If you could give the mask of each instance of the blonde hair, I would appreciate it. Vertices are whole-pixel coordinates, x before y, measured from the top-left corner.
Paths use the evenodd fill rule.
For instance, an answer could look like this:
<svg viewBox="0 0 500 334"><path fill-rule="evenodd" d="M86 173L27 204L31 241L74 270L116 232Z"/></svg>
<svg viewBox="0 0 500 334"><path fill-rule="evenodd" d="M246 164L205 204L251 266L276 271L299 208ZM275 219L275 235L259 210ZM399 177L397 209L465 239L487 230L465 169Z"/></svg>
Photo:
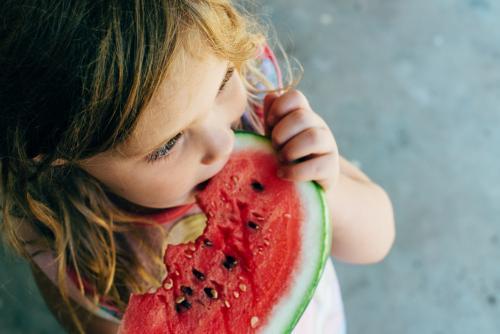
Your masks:
<svg viewBox="0 0 500 334"><path fill-rule="evenodd" d="M273 87L259 70L255 57L268 39L266 28L253 17L227 0L139 0L130 2L110 1L104 4L88 0L43 7L35 0L5 0L0 9L6 22L0 29L0 58L2 69L0 76L0 172L0 203L3 219L0 227L4 241L19 255L30 260L24 245L33 244L56 254L60 292L79 331L83 333L83 328L70 303L65 283L68 267L74 268L80 291L84 295L83 276L95 289L93 300L97 304L99 296L105 296L113 301L121 311L125 310L130 292L144 292L148 287L160 285L159 276L149 272L130 249L124 236L125 231L140 241L141 236L134 224L140 221L164 231L153 222L121 209L110 200L108 191L99 181L78 167L76 163L80 160L119 146L133 131L140 113L172 66L173 61L188 49L196 53L201 41L219 56L234 63L244 80L251 101L258 104L257 93L285 89L297 82L281 87ZM42 237L35 240L23 240L18 228L20 223L27 224ZM144 249L157 266L163 266L162 253L143 244ZM52 166L57 159L65 159L68 164Z"/></svg>

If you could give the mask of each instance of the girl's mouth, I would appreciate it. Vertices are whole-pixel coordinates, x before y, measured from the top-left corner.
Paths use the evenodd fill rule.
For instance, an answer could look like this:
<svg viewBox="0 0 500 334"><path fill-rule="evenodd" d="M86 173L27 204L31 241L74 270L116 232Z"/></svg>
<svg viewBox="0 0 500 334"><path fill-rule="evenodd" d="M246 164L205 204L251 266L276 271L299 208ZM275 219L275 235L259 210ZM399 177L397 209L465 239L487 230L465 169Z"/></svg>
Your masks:
<svg viewBox="0 0 500 334"><path fill-rule="evenodd" d="M210 181L210 179L207 179L207 180L198 184L195 188L197 191L203 191L206 187Z"/></svg>

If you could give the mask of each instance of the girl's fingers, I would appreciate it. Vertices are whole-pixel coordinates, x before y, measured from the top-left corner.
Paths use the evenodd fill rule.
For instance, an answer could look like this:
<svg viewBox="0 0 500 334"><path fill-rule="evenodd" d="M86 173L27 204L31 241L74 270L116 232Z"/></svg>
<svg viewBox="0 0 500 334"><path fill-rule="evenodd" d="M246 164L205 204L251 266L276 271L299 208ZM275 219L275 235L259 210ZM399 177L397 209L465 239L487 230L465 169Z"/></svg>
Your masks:
<svg viewBox="0 0 500 334"><path fill-rule="evenodd" d="M279 168L279 177L293 181L308 181L315 180L325 189L335 183L334 176L339 174L339 155L333 135L321 117L312 111L306 98L300 91L292 89L279 96L273 92L265 96L263 104L266 136L271 137L273 145L279 152L278 156L283 163Z"/></svg>
<svg viewBox="0 0 500 334"><path fill-rule="evenodd" d="M335 162L338 156L332 153L328 153L299 163L288 165L284 165L279 168L278 173L279 177L292 181L328 180L333 175L338 175L337 171L332 171L332 168L338 168L338 163Z"/></svg>
<svg viewBox="0 0 500 334"><path fill-rule="evenodd" d="M278 96L278 94L274 93L270 93L265 96L263 103L264 116L264 120L266 120L269 112L270 108ZM265 133L265 134L268 138L271 134L271 129L266 121L264 123Z"/></svg>
<svg viewBox="0 0 500 334"><path fill-rule="evenodd" d="M308 128L313 128L323 126L320 118L312 111L304 109L295 109L289 113L276 124L272 131L272 141L274 147L279 148L292 138L294 137Z"/></svg>
<svg viewBox="0 0 500 334"><path fill-rule="evenodd" d="M280 149L279 156L282 161L290 162L312 155L322 155L328 153L334 153L335 147L334 140L331 139L330 131L325 128L307 128L291 139Z"/></svg>
<svg viewBox="0 0 500 334"><path fill-rule="evenodd" d="M264 103L263 108L264 106L264 111L268 111L272 104L278 96L278 94L273 92L274 93L268 93L264 98Z"/></svg>
<svg viewBox="0 0 500 334"><path fill-rule="evenodd" d="M310 109L310 107L307 99L299 90L291 89L286 92L280 96L276 98L266 111L265 114L265 122L270 129L271 129L286 115L292 111L301 108L306 109Z"/></svg>

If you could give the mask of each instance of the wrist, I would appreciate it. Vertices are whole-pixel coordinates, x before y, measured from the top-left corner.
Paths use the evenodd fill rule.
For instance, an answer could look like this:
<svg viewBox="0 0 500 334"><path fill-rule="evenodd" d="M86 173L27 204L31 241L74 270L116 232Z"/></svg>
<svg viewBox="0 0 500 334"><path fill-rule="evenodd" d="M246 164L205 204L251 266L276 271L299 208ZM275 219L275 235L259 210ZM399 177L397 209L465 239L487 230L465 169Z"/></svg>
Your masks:
<svg viewBox="0 0 500 334"><path fill-rule="evenodd" d="M346 262L363 264L377 262L381 260L387 255L393 244L395 235L392 205L387 194L381 187L374 183L355 179L341 174L337 186L326 194L330 209L332 229L332 255L338 259Z"/></svg>

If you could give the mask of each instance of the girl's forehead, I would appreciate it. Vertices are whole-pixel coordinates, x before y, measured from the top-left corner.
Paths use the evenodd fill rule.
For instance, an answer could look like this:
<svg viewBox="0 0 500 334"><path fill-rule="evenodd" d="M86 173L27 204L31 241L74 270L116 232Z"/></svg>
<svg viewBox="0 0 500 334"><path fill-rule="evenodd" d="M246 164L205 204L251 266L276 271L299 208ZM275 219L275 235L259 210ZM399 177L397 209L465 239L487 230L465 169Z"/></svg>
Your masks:
<svg viewBox="0 0 500 334"><path fill-rule="evenodd" d="M149 102L140 113L136 126L128 139L120 150L127 156L145 155L163 141L173 136L210 108L213 103L221 81L227 68L227 61L220 58L210 52L203 53L183 52L178 56L152 96Z"/></svg>

